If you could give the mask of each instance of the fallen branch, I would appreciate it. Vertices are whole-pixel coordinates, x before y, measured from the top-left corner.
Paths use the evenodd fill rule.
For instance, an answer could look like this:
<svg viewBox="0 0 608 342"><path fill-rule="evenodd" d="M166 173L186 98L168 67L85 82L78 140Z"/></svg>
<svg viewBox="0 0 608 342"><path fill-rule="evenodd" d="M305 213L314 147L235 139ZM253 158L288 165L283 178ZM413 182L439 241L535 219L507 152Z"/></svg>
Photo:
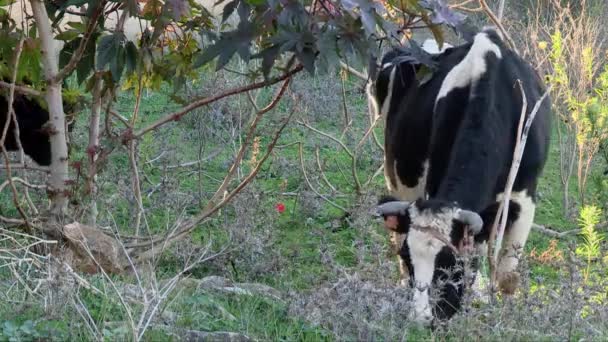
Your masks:
<svg viewBox="0 0 608 342"><path fill-rule="evenodd" d="M220 154L223 150L224 149L217 149L211 153L207 156L199 160L184 163L175 165L170 165L165 168L168 169L183 168L187 167L199 165L201 163L206 162L214 158Z"/></svg>
<svg viewBox="0 0 608 342"><path fill-rule="evenodd" d="M532 228L543 234L556 238L563 238L570 235L575 235L580 233L582 229L574 229L566 231L560 232L548 228L542 225L536 224L532 224Z"/></svg>

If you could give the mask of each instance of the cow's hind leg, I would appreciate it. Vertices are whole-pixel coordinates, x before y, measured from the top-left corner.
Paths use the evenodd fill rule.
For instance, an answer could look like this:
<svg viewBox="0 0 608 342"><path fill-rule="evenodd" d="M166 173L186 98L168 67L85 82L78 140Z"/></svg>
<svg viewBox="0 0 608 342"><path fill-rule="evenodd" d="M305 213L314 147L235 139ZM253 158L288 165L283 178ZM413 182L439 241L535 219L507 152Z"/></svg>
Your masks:
<svg viewBox="0 0 608 342"><path fill-rule="evenodd" d="M497 280L501 292L505 294L513 294L519 285L520 276L516 270L531 228L533 222L535 211L535 204L530 195L525 191L511 193L511 200L520 206L519 215L510 226L506 229L497 270Z"/></svg>

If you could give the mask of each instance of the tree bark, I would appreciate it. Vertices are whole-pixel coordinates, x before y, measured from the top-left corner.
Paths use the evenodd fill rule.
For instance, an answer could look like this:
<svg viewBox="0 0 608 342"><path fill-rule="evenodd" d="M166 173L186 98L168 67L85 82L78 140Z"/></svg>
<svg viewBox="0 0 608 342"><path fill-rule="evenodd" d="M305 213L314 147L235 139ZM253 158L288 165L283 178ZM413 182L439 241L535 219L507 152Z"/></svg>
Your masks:
<svg viewBox="0 0 608 342"><path fill-rule="evenodd" d="M31 6L41 42L41 48L43 59L43 68L45 77L47 81L47 88L45 92L45 97L49 111L49 119L48 126L50 133L51 154L52 158L50 168L50 175L48 180L49 194L51 202L50 211L54 219L60 220L67 213L68 195L66 181L68 178L68 165L67 144L65 130L65 115L63 110L62 95L62 87L61 80L56 79L58 72L58 57L55 52L55 47L50 20L44 4L39 0L31 0Z"/></svg>

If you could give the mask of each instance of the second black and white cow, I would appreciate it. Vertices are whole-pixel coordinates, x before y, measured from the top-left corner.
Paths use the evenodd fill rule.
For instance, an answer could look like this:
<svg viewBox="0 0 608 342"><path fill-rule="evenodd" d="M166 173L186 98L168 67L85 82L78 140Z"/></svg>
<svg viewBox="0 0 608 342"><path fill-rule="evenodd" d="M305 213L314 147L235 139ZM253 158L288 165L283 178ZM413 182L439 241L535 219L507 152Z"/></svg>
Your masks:
<svg viewBox="0 0 608 342"><path fill-rule="evenodd" d="M385 143L385 179L390 193L394 198L379 206L377 211L384 216L398 216L399 220L393 229L400 256L401 268L414 290L414 319L427 325L434 319L448 319L460 309L464 285L461 263L453 250L444 242L451 242L452 247L462 245L466 226L474 236L475 246L482 251L489 234L505 185L511 164L522 106L522 98L518 80L522 83L528 103L527 115L545 90L541 80L531 66L507 47L496 29L485 28L475 36L472 42L438 52L432 56L437 68L430 79L417 82L416 73L419 66L402 58L409 51L397 50L387 53L383 58L381 71L371 86L369 99L380 115L386 116ZM537 182L546 161L549 146L551 121L550 100L545 98L531 127L510 202L508 224L498 266L499 285L505 294L513 292L518 279L516 269L521 251L527 239L534 218ZM430 290L437 287L440 294L437 302L431 302Z"/></svg>

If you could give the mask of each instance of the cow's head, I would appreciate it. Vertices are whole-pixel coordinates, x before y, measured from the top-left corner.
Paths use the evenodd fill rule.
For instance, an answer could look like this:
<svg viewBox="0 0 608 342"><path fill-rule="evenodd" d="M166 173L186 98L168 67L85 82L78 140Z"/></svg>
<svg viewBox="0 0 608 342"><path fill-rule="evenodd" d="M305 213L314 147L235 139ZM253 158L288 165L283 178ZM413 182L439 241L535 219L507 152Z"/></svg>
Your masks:
<svg viewBox="0 0 608 342"><path fill-rule="evenodd" d="M387 228L407 235L399 254L404 260L409 269L410 283L414 290L413 299L414 308L413 313L414 320L425 325L430 324L434 318L441 320L446 320L452 317L460 308L465 285L463 253L471 244L471 239L482 231L483 221L477 213L462 209L453 204L434 200L419 200L415 202L395 201L381 203L377 208L377 214L384 217Z"/></svg>
<svg viewBox="0 0 608 342"><path fill-rule="evenodd" d="M400 62L399 59L408 53L395 49L383 56L376 75L367 85L367 92L368 100L376 116L387 116L391 106L391 102L394 100L392 95L397 94L400 96L404 96L410 86L414 85L416 81L416 72L420 66L411 62Z"/></svg>
<svg viewBox="0 0 608 342"><path fill-rule="evenodd" d="M432 39L428 39L423 44L421 48L414 49L410 48L396 48L388 52L383 56L376 75L373 75L373 79L368 83L367 88L368 100L373 107L376 115L381 115L386 116L390 110L391 104L394 101L393 94L400 98L395 100L395 104L406 94L411 87L424 82L417 74L422 66L417 60L421 55L425 54L428 56L427 61L440 54L444 53L447 49L453 46L445 42L440 50L436 41Z"/></svg>

